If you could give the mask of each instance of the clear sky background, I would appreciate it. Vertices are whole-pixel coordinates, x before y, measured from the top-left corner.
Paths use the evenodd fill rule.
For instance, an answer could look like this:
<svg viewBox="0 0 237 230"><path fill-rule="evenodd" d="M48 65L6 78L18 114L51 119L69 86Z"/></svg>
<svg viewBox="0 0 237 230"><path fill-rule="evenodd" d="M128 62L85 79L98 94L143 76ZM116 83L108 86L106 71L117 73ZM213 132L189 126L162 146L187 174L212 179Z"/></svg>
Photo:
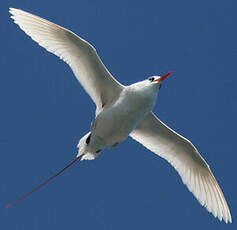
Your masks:
<svg viewBox="0 0 237 230"><path fill-rule="evenodd" d="M76 229L152 229L216 229L237 229L236 135L237 99L237 75L236 71L237 49L236 15L237 4L235 0L197 1L184 0L148 1L114 1L70 0L64 1L0 0L0 32L1 38L0 73L0 182L0 228L5 230ZM222 188L229 204L233 219L233 224L227 225L210 215L197 201L184 185L175 170L164 160L144 148L130 138L113 149L107 149L94 161L78 163L48 185L27 199L8 209L4 206L46 179L73 159L76 155L76 146L79 139L87 132L94 117L95 106L73 75L69 67L57 57L40 47L21 31L9 18L8 7L20 8L41 16L74 31L95 46L103 62L115 77L123 84L127 85L144 79L151 75L158 75L170 71L174 72L163 85L154 111L162 121L192 141L209 164Z"/></svg>

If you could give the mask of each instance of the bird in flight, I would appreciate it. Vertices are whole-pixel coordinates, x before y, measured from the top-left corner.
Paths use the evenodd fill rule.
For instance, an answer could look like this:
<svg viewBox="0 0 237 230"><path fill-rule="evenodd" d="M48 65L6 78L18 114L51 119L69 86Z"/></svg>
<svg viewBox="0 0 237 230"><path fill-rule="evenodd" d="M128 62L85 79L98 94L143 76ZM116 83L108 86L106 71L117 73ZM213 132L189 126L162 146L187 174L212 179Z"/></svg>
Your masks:
<svg viewBox="0 0 237 230"><path fill-rule="evenodd" d="M77 161L86 159L91 160L95 159L103 149L107 147L116 146L123 141L129 136L159 156L167 160L177 171L181 177L183 182L203 206L216 217L227 222L232 222L231 214L229 208L222 191L217 182L209 166L192 143L187 139L178 134L162 122L157 117L152 111L161 86L170 73L169 72L161 76L152 76L144 80L125 87L117 81L106 68L99 57L94 47L86 41L69 30L42 18L19 9L10 8L11 17L20 28L42 47L61 58L69 65L78 80L90 96L96 105L96 113L95 118L90 127L90 131L81 138L78 145L78 153L76 158L64 168L37 187L8 205L8 207L14 204L39 189L61 173Z"/></svg>

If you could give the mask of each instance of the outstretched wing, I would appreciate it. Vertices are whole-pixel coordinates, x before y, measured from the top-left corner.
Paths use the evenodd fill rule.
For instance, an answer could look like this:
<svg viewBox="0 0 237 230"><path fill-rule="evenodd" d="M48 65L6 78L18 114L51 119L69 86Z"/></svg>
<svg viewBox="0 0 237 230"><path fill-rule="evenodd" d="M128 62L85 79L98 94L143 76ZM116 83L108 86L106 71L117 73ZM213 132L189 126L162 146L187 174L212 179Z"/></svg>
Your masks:
<svg viewBox="0 0 237 230"><path fill-rule="evenodd" d="M60 26L32 14L18 9L10 8L9 12L13 15L11 17L17 25L18 24L20 28L41 46L50 52L53 53L62 59L68 64L79 81L94 101L97 107L97 112L101 110L105 106L109 105L120 93L123 87L119 82L115 80L103 64L96 52L93 46L72 32Z"/></svg>
<svg viewBox="0 0 237 230"><path fill-rule="evenodd" d="M188 189L191 191L201 204L205 206L210 213L211 211L213 215L221 220L224 219L226 223L232 222L231 214L223 194L215 178L209 167L209 166L191 142L175 132L163 123L151 112L141 121L141 122L130 135L130 136L155 153L168 161L178 172L182 179L183 183L187 185Z"/></svg>

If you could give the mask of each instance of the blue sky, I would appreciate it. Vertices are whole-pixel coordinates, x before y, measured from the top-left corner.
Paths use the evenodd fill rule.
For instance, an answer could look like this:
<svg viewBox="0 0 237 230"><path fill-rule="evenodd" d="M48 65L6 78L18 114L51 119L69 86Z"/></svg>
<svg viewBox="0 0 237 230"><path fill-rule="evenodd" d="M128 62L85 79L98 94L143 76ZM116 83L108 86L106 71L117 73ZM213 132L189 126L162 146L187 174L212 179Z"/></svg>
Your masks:
<svg viewBox="0 0 237 230"><path fill-rule="evenodd" d="M0 60L1 71L0 84L0 150L1 154L0 169L0 225L2 229L103 229L236 229L237 198L236 167L236 124L237 110L236 106L237 92L236 61L237 56L236 9L237 5L236 1L192 1L188 0L144 1L103 1L81 0L54 1L2 0L0 14L1 53ZM20 8L41 16L74 31L95 46L105 65L120 82L126 85L142 80L153 74L157 75L170 71L175 72L163 85L154 111L162 121L192 141L209 164L223 190L232 212L233 224L227 225L218 221L201 206L183 184L177 173L168 163L129 138L115 148L106 150L94 161L78 163L48 185L27 199L6 210L5 205L31 189L63 167L75 157L77 141L89 130L90 123L94 117L95 106L73 75L69 67L55 56L41 48L20 30L9 18L8 7Z"/></svg>

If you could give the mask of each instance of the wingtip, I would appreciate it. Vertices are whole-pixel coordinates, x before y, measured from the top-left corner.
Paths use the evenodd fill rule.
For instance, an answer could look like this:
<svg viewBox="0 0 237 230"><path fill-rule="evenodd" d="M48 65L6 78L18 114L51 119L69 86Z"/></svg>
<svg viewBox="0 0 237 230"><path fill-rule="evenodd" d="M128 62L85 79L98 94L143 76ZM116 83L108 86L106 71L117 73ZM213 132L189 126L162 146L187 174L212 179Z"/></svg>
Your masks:
<svg viewBox="0 0 237 230"><path fill-rule="evenodd" d="M232 222L232 217L230 213L229 216L228 220L224 221L227 223L225 224L231 224Z"/></svg>
<svg viewBox="0 0 237 230"><path fill-rule="evenodd" d="M8 12L12 14L12 11L17 10L17 9L11 7L10 6L8 11L10 11Z"/></svg>
<svg viewBox="0 0 237 230"><path fill-rule="evenodd" d="M231 218L227 220L224 220L226 224L232 224L232 219Z"/></svg>
<svg viewBox="0 0 237 230"><path fill-rule="evenodd" d="M220 220L220 217L219 219L221 222L222 220L227 224L231 224L232 222L232 218L229 208L228 210L228 215L227 216L223 216Z"/></svg>
<svg viewBox="0 0 237 230"><path fill-rule="evenodd" d="M9 8L8 12L12 15L10 17L12 18L15 13L17 9L10 7Z"/></svg>
<svg viewBox="0 0 237 230"><path fill-rule="evenodd" d="M18 13L23 11L20 9L9 7L9 13L13 15Z"/></svg>

